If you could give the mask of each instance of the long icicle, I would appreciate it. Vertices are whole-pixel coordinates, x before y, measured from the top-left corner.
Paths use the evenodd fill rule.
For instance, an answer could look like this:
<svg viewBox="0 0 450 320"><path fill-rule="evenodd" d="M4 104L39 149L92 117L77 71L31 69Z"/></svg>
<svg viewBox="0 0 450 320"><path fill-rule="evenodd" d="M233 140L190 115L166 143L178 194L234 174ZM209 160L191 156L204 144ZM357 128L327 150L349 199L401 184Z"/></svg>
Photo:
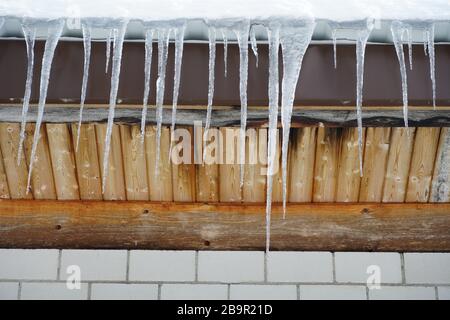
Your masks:
<svg viewBox="0 0 450 320"><path fill-rule="evenodd" d="M32 83L33 79L34 59L34 47L36 36L36 26L29 26L27 23L23 23L22 27L26 44L28 65L27 66L27 76L26 80L24 96L21 119L20 138L18 150L17 162L19 166L20 165L23 149L23 145L25 137L25 133L26 119L29 107L29 103L31 95Z"/></svg>
<svg viewBox="0 0 450 320"><path fill-rule="evenodd" d="M105 74L107 74L108 73L110 57L111 48L111 44L113 33L113 29L110 29L108 35L106 39L106 57L105 70Z"/></svg>
<svg viewBox="0 0 450 320"><path fill-rule="evenodd" d="M115 107L116 107L120 73L121 65L123 44L126 28L128 22L126 21L121 23L116 30L117 30L114 43L112 63L111 82L110 96L109 101L109 107L107 128L105 138L105 147L103 157L102 193L104 193L106 186L106 181L108 174L109 161L111 138L113 127L114 121Z"/></svg>
<svg viewBox="0 0 450 320"><path fill-rule="evenodd" d="M80 135L83 111L86 97L87 86L89 74L89 70L91 50L91 27L83 23L82 28L83 35L84 53L84 65L82 83L80 103L80 109L78 127L75 147L75 151L78 152L78 150Z"/></svg>
<svg viewBox="0 0 450 320"><path fill-rule="evenodd" d="M279 50L280 40L279 36L280 26L277 24L273 24L267 28L269 47L269 82L268 86L269 106L269 130L267 154L268 158L267 163L267 180L266 213L266 252L268 252L270 247L271 210L272 199L273 181L275 159L277 144L277 130L278 116L279 94Z"/></svg>
<svg viewBox="0 0 450 320"><path fill-rule="evenodd" d="M410 26L408 26L406 30L407 30L407 32L408 40L407 38L408 44L408 49L409 65L411 71L413 68L413 59L412 42L412 27Z"/></svg>
<svg viewBox="0 0 450 320"><path fill-rule="evenodd" d="M30 188L32 174L36 151L40 136L40 128L42 123L46 101L48 87L52 63L56 47L61 36L64 24L64 19L59 19L54 21L49 22L48 29L48 37L45 44L44 53L42 61L42 64L40 80L40 93L38 107L38 113L35 128L31 153L29 161L29 167L27 183L27 193L29 192Z"/></svg>
<svg viewBox="0 0 450 320"><path fill-rule="evenodd" d="M141 120L141 142L143 145L144 141L145 133L146 119L148 107L148 102L150 90L151 68L153 49L153 29L147 29L145 35L145 51L144 74L144 85L143 106Z"/></svg>
<svg viewBox="0 0 450 320"><path fill-rule="evenodd" d="M227 64L228 46L228 40L226 32L226 29L221 29L221 31L223 39L223 47L224 53L223 51L224 67L224 76L227 77Z"/></svg>
<svg viewBox="0 0 450 320"><path fill-rule="evenodd" d="M333 55L334 67L336 70L337 66L337 29L335 28L333 28L332 32L333 50Z"/></svg>
<svg viewBox="0 0 450 320"><path fill-rule="evenodd" d="M311 40L315 25L315 21L311 20L305 20L301 25L297 26L282 27L280 31L280 41L282 49L283 63L282 96L281 110L282 128L282 183L283 205L283 217L285 216L287 195L287 161L292 112L296 88L302 65L302 60Z"/></svg>
<svg viewBox="0 0 450 320"><path fill-rule="evenodd" d="M408 127L408 95L407 80L407 76L405 60L403 46L402 37L405 31L405 29L402 23L398 21L394 21L391 25L391 31L396 52L400 67L400 71L402 83L403 112L404 120L405 127Z"/></svg>
<svg viewBox="0 0 450 320"><path fill-rule="evenodd" d="M429 59L430 69L430 77L432 84L432 92L433 108L436 109L436 91L435 70L435 60L434 39L434 24L432 23L428 26L427 31L427 42Z"/></svg>
<svg viewBox="0 0 450 320"><path fill-rule="evenodd" d="M216 28L211 26L210 26L208 30L209 44L209 71L208 98L207 113L204 132L203 139L204 146L204 150L206 150L206 144L208 133L210 127L211 117L213 102L214 91L215 71L216 46ZM204 152L203 156L203 160L205 160L206 152Z"/></svg>
<svg viewBox="0 0 450 320"><path fill-rule="evenodd" d="M255 28L253 25L250 30L250 37L251 47L256 60L256 67L258 67L258 60L259 62L258 56L258 52L256 36Z"/></svg>

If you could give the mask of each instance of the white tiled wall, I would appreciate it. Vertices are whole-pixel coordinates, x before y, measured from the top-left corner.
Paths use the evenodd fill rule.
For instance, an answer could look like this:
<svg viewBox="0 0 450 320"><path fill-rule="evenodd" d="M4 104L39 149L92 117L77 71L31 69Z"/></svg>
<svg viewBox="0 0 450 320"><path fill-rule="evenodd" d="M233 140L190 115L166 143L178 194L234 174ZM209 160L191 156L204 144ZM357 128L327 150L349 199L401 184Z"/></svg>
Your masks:
<svg viewBox="0 0 450 320"><path fill-rule="evenodd" d="M270 252L267 256L264 252L210 251L201 251L89 250L30 250L0 249L0 299L191 299L391 299L450 299L450 253L416 253L312 252ZM79 289L68 289L65 279L72 279L73 266L80 270L81 284ZM372 288L373 282L367 283L368 278L376 274L380 282L379 288Z"/></svg>

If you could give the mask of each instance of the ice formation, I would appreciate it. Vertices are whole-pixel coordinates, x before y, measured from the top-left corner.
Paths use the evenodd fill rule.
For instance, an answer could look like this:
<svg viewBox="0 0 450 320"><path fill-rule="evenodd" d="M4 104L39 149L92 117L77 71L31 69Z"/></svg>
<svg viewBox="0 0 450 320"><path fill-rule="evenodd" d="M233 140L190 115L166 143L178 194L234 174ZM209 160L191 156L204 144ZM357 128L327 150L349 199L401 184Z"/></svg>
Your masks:
<svg viewBox="0 0 450 320"><path fill-rule="evenodd" d="M214 89L215 71L216 46L216 28L213 26L208 27L209 49L209 77L208 91L207 114L205 123L204 136L203 138L205 148L206 150L206 144L208 133L210 127L211 117L213 102ZM206 153L205 151L204 156L205 158Z"/></svg>
<svg viewBox="0 0 450 320"><path fill-rule="evenodd" d="M153 48L152 44L153 40L153 29L147 29L145 33L145 51L144 74L144 85L143 106L141 120L141 142L144 143L145 131L146 120L148 105L148 101L150 90L151 69L151 65L153 52Z"/></svg>

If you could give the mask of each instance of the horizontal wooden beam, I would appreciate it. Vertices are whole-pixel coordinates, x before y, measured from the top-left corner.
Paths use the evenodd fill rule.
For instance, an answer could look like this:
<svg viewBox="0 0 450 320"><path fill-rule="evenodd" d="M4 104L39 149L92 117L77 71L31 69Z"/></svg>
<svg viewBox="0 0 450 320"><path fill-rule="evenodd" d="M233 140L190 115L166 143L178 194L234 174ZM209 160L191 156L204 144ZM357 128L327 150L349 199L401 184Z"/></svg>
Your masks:
<svg viewBox="0 0 450 320"><path fill-rule="evenodd" d="M294 108L292 117L293 127L325 125L331 127L357 127L356 112L352 109L343 109L313 108ZM363 111L363 125L367 127L404 127L403 112L399 109L369 108ZM437 110L427 110L412 108L409 112L409 125L413 127L450 127L450 110L445 108ZM57 123L71 123L78 122L79 112L78 108L63 106L49 106L45 107L44 122ZM211 126L215 127L240 126L240 107L220 107L212 111ZM203 107L190 109L180 108L177 113L177 124L191 126L196 121L204 122L206 118L206 111ZM139 105L135 107L117 108L115 114L115 123L141 123L141 109ZM106 122L108 117L108 108L86 107L83 112L83 122ZM267 108L248 108L248 126L266 126L268 119L268 113ZM21 106L13 106L1 105L0 110L0 122L21 122ZM155 124L155 108L149 107L147 115L147 124ZM166 108L163 113L163 125L170 125L172 111ZM31 108L26 121L35 122L37 118L37 108Z"/></svg>
<svg viewBox="0 0 450 320"><path fill-rule="evenodd" d="M104 248L141 249L259 250L265 249L265 208L263 204L249 205L158 203L131 201L57 201L31 200L0 200L0 247L7 248ZM288 206L286 219L282 219L281 207L274 204L271 231L271 250L384 251L450 251L450 204L296 204Z"/></svg>

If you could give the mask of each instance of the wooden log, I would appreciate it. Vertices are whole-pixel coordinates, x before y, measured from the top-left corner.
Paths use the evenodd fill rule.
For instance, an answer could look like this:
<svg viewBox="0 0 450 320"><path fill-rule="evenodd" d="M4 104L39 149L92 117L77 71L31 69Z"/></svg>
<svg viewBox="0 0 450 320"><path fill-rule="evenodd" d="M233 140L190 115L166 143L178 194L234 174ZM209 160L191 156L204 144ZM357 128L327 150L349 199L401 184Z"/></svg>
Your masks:
<svg viewBox="0 0 450 320"><path fill-rule="evenodd" d="M406 197L405 202L427 202L430 194L431 181L433 174L433 170L437 147L439 140L440 128L417 128L413 154L410 169Z"/></svg>
<svg viewBox="0 0 450 320"><path fill-rule="evenodd" d="M16 123L0 123L0 145L10 193L11 199L33 199L32 192L27 192L27 185L28 171L24 154L23 152L20 164L18 164L18 149L20 129L20 124Z"/></svg>
<svg viewBox="0 0 450 320"><path fill-rule="evenodd" d="M7 178L5 170L3 163L3 157L1 153L1 147L0 150L0 199L10 199L9 187L7 182Z"/></svg>
<svg viewBox="0 0 450 320"><path fill-rule="evenodd" d="M103 199L101 182L102 183L100 170L99 157L97 147L97 141L95 129L95 124L82 124L80 128L80 135L78 149L75 153L77 175L80 192L80 198L83 200L99 200ZM72 132L73 144L76 145L76 141L78 129L78 124L71 124Z"/></svg>
<svg viewBox="0 0 450 320"><path fill-rule="evenodd" d="M441 131L434 169L430 198L429 201L432 202L450 202L450 130L447 128L442 128Z"/></svg>
<svg viewBox="0 0 450 320"><path fill-rule="evenodd" d="M145 153L145 146L142 139L139 126L135 125L130 126L120 125L120 131L125 180L127 200L149 200L149 190L147 178L147 171Z"/></svg>
<svg viewBox="0 0 450 320"><path fill-rule="evenodd" d="M240 178L239 149L239 129L235 128L221 128L220 131L222 135L223 147L223 163L219 164L220 184L220 202L242 202L242 190L240 184Z"/></svg>
<svg viewBox="0 0 450 320"><path fill-rule="evenodd" d="M0 225L9 227L0 229L0 247L17 248L88 248L205 250L265 250L265 205L242 205L220 204L211 205L160 203L153 203L138 201L86 201L0 200ZM297 204L288 206L286 218L282 219L282 208L278 205L273 206L271 234L271 250L380 251L431 251L450 252L450 204Z"/></svg>
<svg viewBox="0 0 450 320"><path fill-rule="evenodd" d="M76 172L74 156L72 148L71 138L67 124L46 124L51 159L57 197L60 200L75 200L80 199L79 192L79 188L76 176Z"/></svg>
<svg viewBox="0 0 450 320"><path fill-rule="evenodd" d="M254 130L253 128L247 130L246 147L246 159L244 180L243 193L243 202L264 202L266 198L266 176L267 166L264 164L267 163L267 129L260 129Z"/></svg>
<svg viewBox="0 0 450 320"><path fill-rule="evenodd" d="M207 144L205 149L206 149L207 156L203 159L203 141L204 129L198 128L195 134L195 146L194 155L196 166L196 202L219 202L219 155L221 155L220 149L221 143L219 140L219 132L215 127L213 130L209 130L206 137Z"/></svg>

